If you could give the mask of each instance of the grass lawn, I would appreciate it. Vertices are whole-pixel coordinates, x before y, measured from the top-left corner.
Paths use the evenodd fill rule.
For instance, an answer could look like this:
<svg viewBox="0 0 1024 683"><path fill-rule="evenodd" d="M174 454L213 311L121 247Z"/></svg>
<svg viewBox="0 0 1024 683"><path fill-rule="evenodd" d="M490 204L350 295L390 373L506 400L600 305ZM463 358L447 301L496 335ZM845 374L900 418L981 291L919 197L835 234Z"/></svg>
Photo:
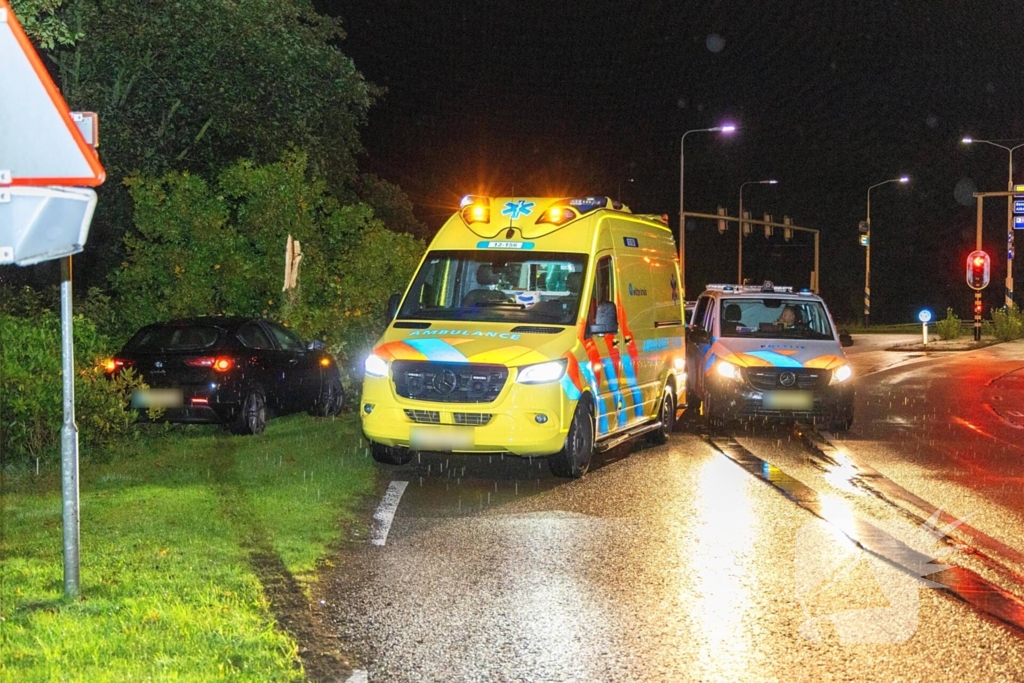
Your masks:
<svg viewBox="0 0 1024 683"><path fill-rule="evenodd" d="M4 471L0 500L0 681L203 681L226 680L277 681L303 680L294 639L274 622L267 583L285 584L300 597L320 558L325 557L357 501L374 489L374 465L360 446L358 418L350 415L327 421L299 415L272 420L260 437L236 437L211 426L180 428L147 440L106 463L81 466L81 598L73 600L63 598L60 475L55 466L38 476L28 471Z"/></svg>

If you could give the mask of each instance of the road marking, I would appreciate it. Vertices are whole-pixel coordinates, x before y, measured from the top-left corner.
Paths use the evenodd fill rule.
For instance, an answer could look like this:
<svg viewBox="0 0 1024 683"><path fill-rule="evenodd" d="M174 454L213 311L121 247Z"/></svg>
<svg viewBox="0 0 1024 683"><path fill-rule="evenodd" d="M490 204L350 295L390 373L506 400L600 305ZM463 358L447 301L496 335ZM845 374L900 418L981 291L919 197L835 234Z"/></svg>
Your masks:
<svg viewBox="0 0 1024 683"><path fill-rule="evenodd" d="M346 679L345 683L368 683L368 675L367 671L363 670L355 670L350 677Z"/></svg>
<svg viewBox="0 0 1024 683"><path fill-rule="evenodd" d="M385 545L392 522L401 498L408 484L408 481L392 481L384 495L373 516L375 522L371 530L371 543L380 546Z"/></svg>

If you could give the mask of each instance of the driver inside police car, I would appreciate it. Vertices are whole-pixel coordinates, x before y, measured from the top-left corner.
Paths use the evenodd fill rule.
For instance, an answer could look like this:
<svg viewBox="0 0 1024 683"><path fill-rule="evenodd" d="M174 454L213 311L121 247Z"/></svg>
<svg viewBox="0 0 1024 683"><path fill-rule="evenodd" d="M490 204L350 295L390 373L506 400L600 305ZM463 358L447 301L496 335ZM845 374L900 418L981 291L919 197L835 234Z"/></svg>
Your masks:
<svg viewBox="0 0 1024 683"><path fill-rule="evenodd" d="M791 327L795 327L800 321L800 316L795 306L787 305L784 308L776 322L788 328Z"/></svg>

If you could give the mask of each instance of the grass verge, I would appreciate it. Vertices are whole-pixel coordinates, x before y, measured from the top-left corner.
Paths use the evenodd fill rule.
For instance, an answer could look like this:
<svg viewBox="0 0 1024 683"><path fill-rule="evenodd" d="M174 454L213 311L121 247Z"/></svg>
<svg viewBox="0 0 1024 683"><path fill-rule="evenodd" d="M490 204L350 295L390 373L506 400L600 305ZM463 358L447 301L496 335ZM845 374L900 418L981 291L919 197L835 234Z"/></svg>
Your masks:
<svg viewBox="0 0 1024 683"><path fill-rule="evenodd" d="M264 435L254 438L234 437L214 427L182 427L106 464L83 465L81 473L81 598L69 601L63 597L60 478L58 471L37 476L27 471L4 472L0 516L0 679L25 681L228 680L277 681L302 680L295 640L277 624L270 607L279 600L267 586L271 581L293 601L340 533L340 526L360 498L374 489L374 467L359 447L359 419L351 415L328 421L293 415L270 422Z"/></svg>

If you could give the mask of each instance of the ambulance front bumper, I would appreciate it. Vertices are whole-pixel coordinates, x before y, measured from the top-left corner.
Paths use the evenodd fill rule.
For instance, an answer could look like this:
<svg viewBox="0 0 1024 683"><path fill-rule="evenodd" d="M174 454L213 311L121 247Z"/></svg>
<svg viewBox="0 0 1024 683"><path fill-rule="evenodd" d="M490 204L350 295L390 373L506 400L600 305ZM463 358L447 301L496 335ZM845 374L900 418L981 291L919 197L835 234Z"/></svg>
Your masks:
<svg viewBox="0 0 1024 683"><path fill-rule="evenodd" d="M510 378L494 401L485 403L469 402L451 403L410 399L397 396L390 378L365 377L359 410L364 434L372 442L422 451L482 453L507 453L523 456L551 455L562 449L577 400L569 397L559 382L534 385L519 384Z"/></svg>

